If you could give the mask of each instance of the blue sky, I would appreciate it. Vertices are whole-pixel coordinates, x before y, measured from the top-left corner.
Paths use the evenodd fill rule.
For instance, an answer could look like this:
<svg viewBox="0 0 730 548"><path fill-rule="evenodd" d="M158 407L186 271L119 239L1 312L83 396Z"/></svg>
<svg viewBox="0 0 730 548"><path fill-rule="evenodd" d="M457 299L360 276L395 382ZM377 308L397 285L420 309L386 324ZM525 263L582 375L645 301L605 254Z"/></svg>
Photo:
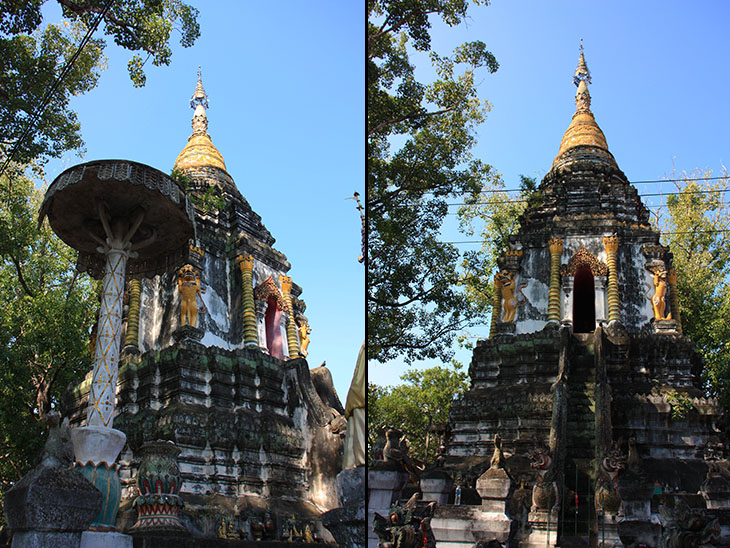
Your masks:
<svg viewBox="0 0 730 548"><path fill-rule="evenodd" d="M188 102L195 88L198 66L202 67L203 81L209 100L209 134L225 160L227 168L241 192L276 240L274 247L286 255L292 266L289 275L302 289L312 330L308 361L312 368L326 361L343 405L364 336L364 266L359 263L361 222L352 200L345 200L357 190L364 197L364 3L359 1L321 0L310 2L283 0L277 2L220 0L188 2L200 9L201 36L193 47L185 49L175 42L170 67L145 66L147 85L139 89L133 87L126 70L131 54L110 43L106 50L109 65L96 89L71 101L71 106L78 114L87 151L82 160L72 153L48 164L47 178L49 182L68 167L82 161L109 158L123 158L145 163L168 173L191 133L192 110ZM47 23L60 19L60 10L53 2L43 7Z"/></svg>
<svg viewBox="0 0 730 548"><path fill-rule="evenodd" d="M467 23L453 29L434 20L431 34L433 50L445 54L463 41L482 40L501 64L497 73L477 77L479 95L493 105L486 122L478 128L478 143L473 154L503 174L506 188L517 188L520 174L542 178L549 169L575 110L572 77L577 65L580 39L584 40L585 57L592 76L592 111L608 142L609 149L630 181L663 179L675 170L712 169L717 173L730 162L730 33L726 32L730 14L730 3L706 0L694 2L617 0L612 2L495 0L488 6L471 6ZM379 384L396 384L406 368L401 361L384 364L370 363L368 379ZM455 219L451 217L444 230L444 240L470 240L457 232ZM423 79L431 78L425 57L412 57ZM640 193L659 192L659 185L636 185ZM456 357L468 367L471 352L461 350ZM474 335L487 336L488 325L472 329ZM659 206L658 197L644 200L651 206ZM661 190L672 191L673 183L662 183ZM437 365L431 361L418 367ZM461 245L462 250L476 247Z"/></svg>

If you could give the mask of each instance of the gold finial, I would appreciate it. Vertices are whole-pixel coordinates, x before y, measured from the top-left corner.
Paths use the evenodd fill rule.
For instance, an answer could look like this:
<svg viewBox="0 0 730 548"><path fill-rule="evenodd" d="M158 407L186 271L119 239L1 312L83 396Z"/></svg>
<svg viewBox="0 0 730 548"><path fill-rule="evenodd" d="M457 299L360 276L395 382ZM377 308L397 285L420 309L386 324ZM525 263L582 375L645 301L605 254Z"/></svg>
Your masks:
<svg viewBox="0 0 730 548"><path fill-rule="evenodd" d="M190 102L191 108L196 109L197 105L202 105L205 109L209 108L207 97L203 87L202 82L201 68L199 65L198 72L198 79L195 91L192 97Z"/></svg>
<svg viewBox="0 0 730 548"><path fill-rule="evenodd" d="M577 87L581 81L585 81L589 84L591 83L591 79L590 72L587 66L584 55L583 44L583 40L581 37L580 46L580 53L579 62L578 66L574 75L574 82Z"/></svg>
<svg viewBox="0 0 730 548"><path fill-rule="evenodd" d="M587 84L591 84L591 76L585 60L583 49L582 39L581 39L579 63L575 73L573 80L578 89L576 93L576 113L590 113L591 98L588 89Z"/></svg>

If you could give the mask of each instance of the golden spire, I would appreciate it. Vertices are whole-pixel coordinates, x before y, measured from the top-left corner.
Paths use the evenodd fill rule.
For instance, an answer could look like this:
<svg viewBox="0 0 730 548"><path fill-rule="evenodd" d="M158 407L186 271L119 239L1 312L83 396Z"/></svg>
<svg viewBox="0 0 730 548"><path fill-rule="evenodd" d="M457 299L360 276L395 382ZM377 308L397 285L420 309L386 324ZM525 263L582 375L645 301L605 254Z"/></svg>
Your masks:
<svg viewBox="0 0 730 548"><path fill-rule="evenodd" d="M213 144L207 131L208 125L206 110L209 106L207 96L203 87L200 67L199 67L197 84L190 102L191 107L194 111L192 122L193 131L187 143L176 159L174 168L182 170L204 167L216 167L226 171L223 157Z"/></svg>
<svg viewBox="0 0 730 548"><path fill-rule="evenodd" d="M575 100L576 104L576 111L571 122L562 139L560 149L553 163L553 168L569 149L581 146L589 146L596 147L605 151L605 160L615 166L615 161L609 151L605 137L595 120L593 113L590 109L591 99L588 86L591 82L591 76L584 57L582 38L581 40L579 63L573 78L574 83L577 87Z"/></svg>

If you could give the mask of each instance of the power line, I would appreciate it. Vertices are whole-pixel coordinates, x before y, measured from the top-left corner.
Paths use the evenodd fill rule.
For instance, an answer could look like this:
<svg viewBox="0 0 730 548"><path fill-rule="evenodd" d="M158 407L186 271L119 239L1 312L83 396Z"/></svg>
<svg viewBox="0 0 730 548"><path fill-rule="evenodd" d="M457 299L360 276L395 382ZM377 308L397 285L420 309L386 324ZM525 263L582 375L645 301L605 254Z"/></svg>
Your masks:
<svg viewBox="0 0 730 548"><path fill-rule="evenodd" d="M730 192L730 188L725 189L695 190L686 190L679 192L653 193L637 194L638 197L645 197L668 196L691 194L706 194ZM471 203L461 202L463 203L447 203L446 206L467 206L474 207L484 205L493 205L517 203L528 203L536 200L539 198L534 198L530 199L523 199L501 200Z"/></svg>
<svg viewBox="0 0 730 548"><path fill-rule="evenodd" d="M703 177L691 178L693 177L671 179L647 180L629 181L629 184L633 185L642 184L651 184L669 182L681 182L702 181L713 180L730 179L730 175L724 175L726 176L707 177ZM498 193L521 192L525 189L487 189L478 192L481 194ZM433 191L426 191L425 194L433 194Z"/></svg>
<svg viewBox="0 0 730 548"><path fill-rule="evenodd" d="M39 106L34 109L32 114L27 120L25 129L19 138L15 143L10 153L0 169L0 176L2 176L23 142L29 135L33 127L64 79L70 72L75 62L83 49L86 45L104 17L106 13L115 0L110 0L103 9L93 24L89 29L83 38L74 54L66 63L62 71L54 82L51 88L45 94Z"/></svg>
<svg viewBox="0 0 730 548"><path fill-rule="evenodd" d="M657 230L661 236L672 235L692 234L715 233L730 233L730 229L710 229L706 230L680 231L664 232ZM485 240L466 240L464 241L443 241L440 243L457 245L458 244L481 244Z"/></svg>

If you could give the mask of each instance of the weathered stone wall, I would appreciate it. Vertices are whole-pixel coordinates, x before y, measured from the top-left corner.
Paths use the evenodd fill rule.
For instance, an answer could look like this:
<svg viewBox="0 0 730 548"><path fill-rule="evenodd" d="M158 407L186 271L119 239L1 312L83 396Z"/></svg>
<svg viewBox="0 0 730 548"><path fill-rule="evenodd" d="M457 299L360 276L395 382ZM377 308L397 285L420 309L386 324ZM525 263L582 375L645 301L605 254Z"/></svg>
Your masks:
<svg viewBox="0 0 730 548"><path fill-rule="evenodd" d="M127 444L120 459L124 499L130 502L137 495L134 479L139 463L135 453L144 442L159 439L173 440L181 450L179 461L184 482L181 493L192 511L208 514L219 508L219 515L228 506L242 513L246 508L284 512L282 505L299 515L315 518L320 512L337 506L334 480L341 467L343 440L331 427L338 414L322 403L310 378L307 363L304 359L281 361L254 349L224 351L185 340L177 346L145 353L138 359L126 358L120 366L117 415L113 425L127 434ZM89 378L67 393L65 411L76 425L84 418L89 387ZM209 533L202 522L196 522L196 528Z"/></svg>

